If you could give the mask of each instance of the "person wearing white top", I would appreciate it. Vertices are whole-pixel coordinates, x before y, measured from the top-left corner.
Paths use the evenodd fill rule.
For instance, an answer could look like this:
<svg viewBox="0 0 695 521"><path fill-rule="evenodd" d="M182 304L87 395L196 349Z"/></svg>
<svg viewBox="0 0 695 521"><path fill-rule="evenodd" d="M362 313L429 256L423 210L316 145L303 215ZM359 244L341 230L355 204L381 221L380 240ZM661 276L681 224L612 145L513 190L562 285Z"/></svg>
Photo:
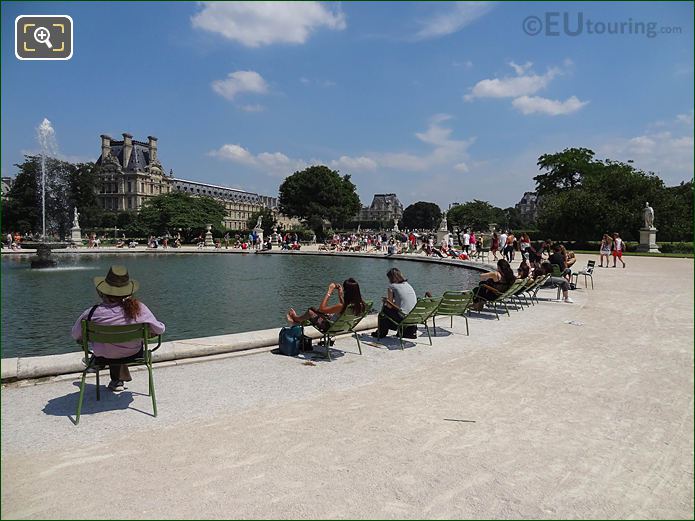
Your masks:
<svg viewBox="0 0 695 521"><path fill-rule="evenodd" d="M463 249L467 254L469 253L470 245L470 235L468 231L468 229L467 228L464 232L463 239Z"/></svg>
<svg viewBox="0 0 695 521"><path fill-rule="evenodd" d="M616 268L616 259L622 263L623 268L627 267L625 263L622 259L622 255L625 248L625 243L620 237L618 233L613 233L613 247L612 251L613 259L613 267Z"/></svg>

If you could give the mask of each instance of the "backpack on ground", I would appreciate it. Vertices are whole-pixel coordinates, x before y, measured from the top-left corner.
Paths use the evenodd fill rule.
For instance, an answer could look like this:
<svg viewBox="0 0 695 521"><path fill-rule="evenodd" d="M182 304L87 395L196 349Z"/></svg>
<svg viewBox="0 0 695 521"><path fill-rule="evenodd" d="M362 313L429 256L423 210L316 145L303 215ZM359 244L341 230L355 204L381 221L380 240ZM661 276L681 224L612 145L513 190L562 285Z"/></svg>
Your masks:
<svg viewBox="0 0 695 521"><path fill-rule="evenodd" d="M296 356L299 354L302 344L303 328L300 324L288 327L284 327L280 330L279 337L279 350L281 354L288 356Z"/></svg>

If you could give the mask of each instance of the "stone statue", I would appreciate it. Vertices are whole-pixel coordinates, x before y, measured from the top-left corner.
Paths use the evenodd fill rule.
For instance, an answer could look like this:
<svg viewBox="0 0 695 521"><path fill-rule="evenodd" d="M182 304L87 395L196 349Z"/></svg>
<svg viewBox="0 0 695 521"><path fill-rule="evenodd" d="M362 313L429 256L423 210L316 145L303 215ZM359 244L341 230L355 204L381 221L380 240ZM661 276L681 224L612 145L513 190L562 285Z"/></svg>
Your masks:
<svg viewBox="0 0 695 521"><path fill-rule="evenodd" d="M394 218L394 226L392 231L396 232L400 232L398 225L398 219L396 218Z"/></svg>
<svg viewBox="0 0 695 521"><path fill-rule="evenodd" d="M644 224L646 229L652 229L654 221L654 211L652 207L650 207L647 201L643 210Z"/></svg>
<svg viewBox="0 0 695 521"><path fill-rule="evenodd" d="M257 222L254 229L261 229L262 217L263 216L259 215L257 221Z"/></svg>
<svg viewBox="0 0 695 521"><path fill-rule="evenodd" d="M79 221L78 223L79 214L76 207L74 207L74 212L73 227L75 228L79 228Z"/></svg>
<svg viewBox="0 0 695 521"><path fill-rule="evenodd" d="M444 212L442 221L441 221L439 230L442 231L448 231L448 225L446 216L446 212Z"/></svg>

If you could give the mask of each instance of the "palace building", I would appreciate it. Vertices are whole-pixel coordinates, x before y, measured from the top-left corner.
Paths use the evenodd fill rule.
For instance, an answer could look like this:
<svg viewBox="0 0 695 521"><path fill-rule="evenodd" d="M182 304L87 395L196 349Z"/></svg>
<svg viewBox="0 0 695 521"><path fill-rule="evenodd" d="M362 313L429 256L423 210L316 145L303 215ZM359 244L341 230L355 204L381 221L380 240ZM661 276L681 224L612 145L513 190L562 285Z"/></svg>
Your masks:
<svg viewBox="0 0 695 521"><path fill-rule="evenodd" d="M276 221L285 228L298 225L298 220L279 215L277 198L232 188L174 177L172 170L169 175L165 173L157 154L157 138L149 135L146 142L134 140L131 134L123 133L123 140L117 141L106 135L101 135L101 154L97 162L102 183L101 191L98 195L104 209L116 212L125 211L137 211L148 198L175 191L179 191L195 196L207 196L224 203L226 214L222 225L227 229L242 230L247 228L247 223L254 213L264 208L271 209L276 215Z"/></svg>

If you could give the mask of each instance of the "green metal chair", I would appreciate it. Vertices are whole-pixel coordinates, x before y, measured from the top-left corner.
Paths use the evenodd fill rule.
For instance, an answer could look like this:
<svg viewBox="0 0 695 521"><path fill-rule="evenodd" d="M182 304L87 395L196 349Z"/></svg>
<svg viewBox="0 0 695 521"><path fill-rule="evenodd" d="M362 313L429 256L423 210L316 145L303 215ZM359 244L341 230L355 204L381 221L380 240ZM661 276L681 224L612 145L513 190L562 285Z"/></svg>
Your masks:
<svg viewBox="0 0 695 521"><path fill-rule="evenodd" d="M332 337L343 334L353 334L357 342L360 356L362 353L359 337L354 329L360 322L371 310L373 305L373 301L365 301L365 310L359 315L354 313L352 306L350 306L334 321L329 323L329 327L324 330L319 329L315 324L309 324L322 334L322 341L326 349L328 360L332 361L330 350L330 346L332 341Z"/></svg>
<svg viewBox="0 0 695 521"><path fill-rule="evenodd" d="M442 299L433 317L433 326L436 337L436 325L435 320L436 316L450 316L451 320L451 327L453 327L453 316L461 316L465 318L467 336L469 333L469 329L467 313L473 301L474 296L472 291L461 292L453 291L448 291L443 294Z"/></svg>
<svg viewBox="0 0 695 521"><path fill-rule="evenodd" d="M497 296L493 299L485 299L484 297L480 297L489 308L491 304L498 320L499 320L499 314L497 308L497 304L503 305L508 316L510 316L507 304L507 300L511 299L516 291L518 291L525 282L524 280L516 280L506 291L502 292L489 285L485 285L489 290Z"/></svg>
<svg viewBox="0 0 695 521"><path fill-rule="evenodd" d="M111 362L129 366L146 365L149 373L149 389L148 394L152 399L154 416L157 417L157 410L152 368L152 353L161 346L161 335L150 337L148 324L135 324L114 326L98 324L87 320L82 320L82 346L85 356L83 361L86 367L82 373L79 398L76 416L75 425L79 423L85 388L85 379L88 372L96 372L96 400L100 401L100 371ZM120 344L136 340L142 341L142 349L140 353L130 357L118 359L109 359L97 356L91 351L90 342L110 344ZM150 348L150 341L157 341L157 346Z"/></svg>
<svg viewBox="0 0 695 521"><path fill-rule="evenodd" d="M427 322L436 312L443 298L429 298L422 298L418 299L414 308L405 316L401 322L397 322L387 315L380 315L392 322L396 327L397 334L399 337L401 349L404 350L403 333L405 328L410 326L425 325L430 343L432 346L432 340Z"/></svg>

